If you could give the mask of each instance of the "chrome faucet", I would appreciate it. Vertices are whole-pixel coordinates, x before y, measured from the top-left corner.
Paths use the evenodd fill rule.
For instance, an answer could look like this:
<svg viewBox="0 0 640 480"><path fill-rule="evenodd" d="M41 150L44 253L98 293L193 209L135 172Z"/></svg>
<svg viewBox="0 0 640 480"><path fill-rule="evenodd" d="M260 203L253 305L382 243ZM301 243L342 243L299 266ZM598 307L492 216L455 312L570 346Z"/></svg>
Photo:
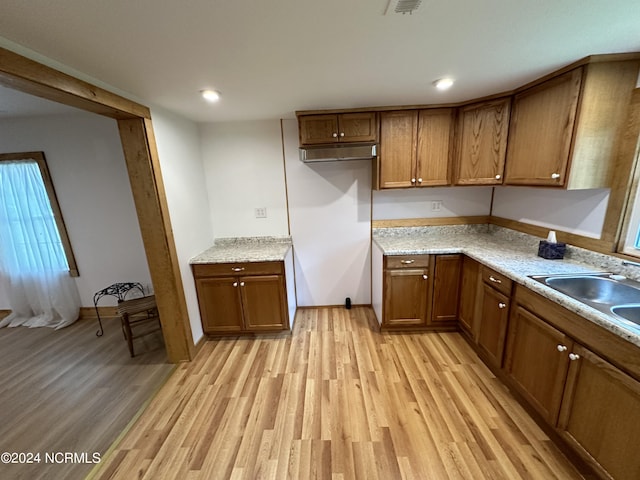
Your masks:
<svg viewBox="0 0 640 480"><path fill-rule="evenodd" d="M640 267L640 263L632 261L624 260L622 261L622 265L628 265Z"/></svg>

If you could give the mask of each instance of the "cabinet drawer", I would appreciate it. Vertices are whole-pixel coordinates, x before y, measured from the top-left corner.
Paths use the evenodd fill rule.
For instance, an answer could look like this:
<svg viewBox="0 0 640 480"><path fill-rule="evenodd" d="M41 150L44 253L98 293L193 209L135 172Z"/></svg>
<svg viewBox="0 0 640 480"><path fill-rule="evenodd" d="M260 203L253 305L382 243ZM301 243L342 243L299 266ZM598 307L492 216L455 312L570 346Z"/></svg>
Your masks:
<svg viewBox="0 0 640 480"><path fill-rule="evenodd" d="M508 278L492 269L482 265L482 281L490 285L495 289L504 294L508 296L510 295L512 286L512 281Z"/></svg>
<svg viewBox="0 0 640 480"><path fill-rule="evenodd" d="M385 256L385 269L409 268L424 267L429 267L429 255L405 255L397 256Z"/></svg>
<svg viewBox="0 0 640 480"><path fill-rule="evenodd" d="M225 276L236 275L240 276L249 275L274 274L284 274L284 268L283 262L274 261L272 262L256 262L234 263L204 264L192 264L193 273L195 277Z"/></svg>

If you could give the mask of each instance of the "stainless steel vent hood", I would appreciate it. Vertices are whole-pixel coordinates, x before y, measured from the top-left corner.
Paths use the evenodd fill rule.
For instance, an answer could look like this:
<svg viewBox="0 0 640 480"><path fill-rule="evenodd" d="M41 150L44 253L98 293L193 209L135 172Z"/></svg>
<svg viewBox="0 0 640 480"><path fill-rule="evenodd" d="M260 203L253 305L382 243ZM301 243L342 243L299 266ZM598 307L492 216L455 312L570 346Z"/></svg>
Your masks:
<svg viewBox="0 0 640 480"><path fill-rule="evenodd" d="M301 161L307 163L336 161L359 160L370 160L377 156L377 144L361 144L357 145L341 144L336 145L313 147L300 148L300 157Z"/></svg>

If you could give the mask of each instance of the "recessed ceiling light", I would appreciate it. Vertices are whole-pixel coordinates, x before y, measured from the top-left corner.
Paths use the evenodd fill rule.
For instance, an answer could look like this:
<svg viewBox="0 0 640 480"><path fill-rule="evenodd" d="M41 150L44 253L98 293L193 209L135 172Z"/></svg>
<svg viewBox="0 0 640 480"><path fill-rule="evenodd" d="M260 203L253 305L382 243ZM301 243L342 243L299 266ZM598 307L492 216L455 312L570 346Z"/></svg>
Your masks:
<svg viewBox="0 0 640 480"><path fill-rule="evenodd" d="M454 81L452 78L442 78L433 82L433 85L439 90L443 91L448 89L453 85Z"/></svg>
<svg viewBox="0 0 640 480"><path fill-rule="evenodd" d="M201 94L203 98L209 102L213 103L218 101L220 98L220 94L218 91L210 89L206 89L201 91Z"/></svg>

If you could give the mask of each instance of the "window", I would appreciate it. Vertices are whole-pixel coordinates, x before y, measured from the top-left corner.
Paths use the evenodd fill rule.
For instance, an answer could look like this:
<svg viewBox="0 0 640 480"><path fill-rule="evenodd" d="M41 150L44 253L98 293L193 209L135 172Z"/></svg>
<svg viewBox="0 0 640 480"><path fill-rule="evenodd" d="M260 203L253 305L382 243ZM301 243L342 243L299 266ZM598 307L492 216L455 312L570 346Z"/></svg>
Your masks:
<svg viewBox="0 0 640 480"><path fill-rule="evenodd" d="M25 200L27 205L36 203L34 195L41 193L46 194L50 209L42 213L35 213L31 209L29 212L32 228L36 231L36 235L42 247L49 251L51 255L64 255L71 276L78 276L79 274L69 239L43 152L25 152L19 153L0 154L0 169L4 166L8 175L10 164L23 164L23 172L29 171L28 165L34 165L32 170L41 174L33 177L36 189L30 189L26 194ZM7 223L12 230L21 228L21 221L18 216L17 205L12 209L10 204L6 210L7 214L3 221ZM57 235L45 235L45 226L53 221ZM15 242L20 242L19 235L14 235ZM25 249L23 254L28 255L26 248L26 243L24 243ZM4 181L9 182L7 174ZM7 188L5 184L2 188Z"/></svg>

